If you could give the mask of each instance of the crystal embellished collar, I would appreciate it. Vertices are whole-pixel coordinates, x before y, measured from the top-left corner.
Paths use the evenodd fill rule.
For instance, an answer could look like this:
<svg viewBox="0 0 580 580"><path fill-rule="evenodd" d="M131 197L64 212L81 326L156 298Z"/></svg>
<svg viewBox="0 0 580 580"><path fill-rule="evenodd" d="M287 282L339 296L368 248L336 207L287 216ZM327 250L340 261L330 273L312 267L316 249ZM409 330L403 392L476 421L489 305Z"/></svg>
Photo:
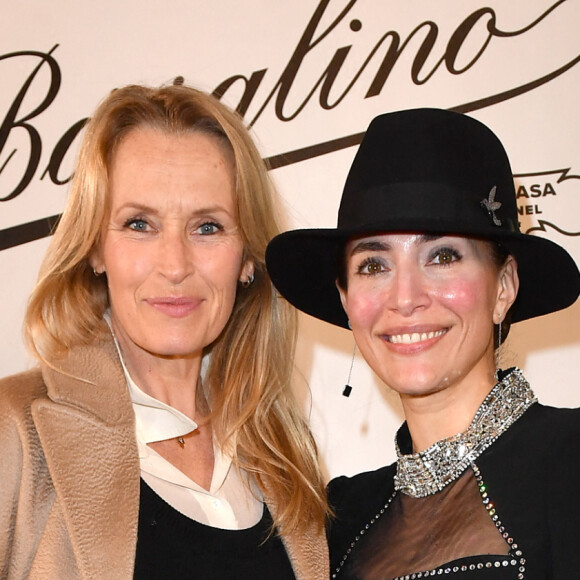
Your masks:
<svg viewBox="0 0 580 580"><path fill-rule="evenodd" d="M520 370L515 367L491 390L477 411L471 424L464 432L437 442L427 449L419 453L403 455L399 447L399 439L403 436L402 429L406 429L406 424L400 429L396 439L397 465L397 473L395 477L395 489L413 497L425 497L439 491L459 477L472 462L510 427L537 399Z"/></svg>

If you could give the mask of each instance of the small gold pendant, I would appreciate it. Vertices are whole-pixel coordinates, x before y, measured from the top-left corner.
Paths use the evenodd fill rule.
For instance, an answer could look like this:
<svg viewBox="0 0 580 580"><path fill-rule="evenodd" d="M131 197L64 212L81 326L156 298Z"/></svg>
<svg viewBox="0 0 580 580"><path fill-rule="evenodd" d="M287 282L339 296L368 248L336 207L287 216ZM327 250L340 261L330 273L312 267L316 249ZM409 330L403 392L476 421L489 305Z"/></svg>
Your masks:
<svg viewBox="0 0 580 580"><path fill-rule="evenodd" d="M178 439L177 440L182 449L183 449L185 445L185 441L183 437L184 436L180 436L176 438Z"/></svg>

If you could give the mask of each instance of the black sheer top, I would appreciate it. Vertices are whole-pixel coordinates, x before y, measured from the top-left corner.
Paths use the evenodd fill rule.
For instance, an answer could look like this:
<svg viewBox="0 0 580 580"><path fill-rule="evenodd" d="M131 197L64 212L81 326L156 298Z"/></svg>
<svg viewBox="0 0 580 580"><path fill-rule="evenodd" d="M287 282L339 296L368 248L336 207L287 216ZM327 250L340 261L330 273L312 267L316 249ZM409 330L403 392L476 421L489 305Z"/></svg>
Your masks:
<svg viewBox="0 0 580 580"><path fill-rule="evenodd" d="M505 538L499 518L494 521L495 513L491 499L487 496L480 472L469 469L459 478L438 493L420 498L411 497L401 493L395 493L383 513L379 510L369 522L369 527L364 526L365 533L359 536L356 548L346 560L340 577L365 580L421 578L433 575L456 573L460 571L478 573L477 578L488 578L517 579L525 568L525 558L509 534Z"/></svg>

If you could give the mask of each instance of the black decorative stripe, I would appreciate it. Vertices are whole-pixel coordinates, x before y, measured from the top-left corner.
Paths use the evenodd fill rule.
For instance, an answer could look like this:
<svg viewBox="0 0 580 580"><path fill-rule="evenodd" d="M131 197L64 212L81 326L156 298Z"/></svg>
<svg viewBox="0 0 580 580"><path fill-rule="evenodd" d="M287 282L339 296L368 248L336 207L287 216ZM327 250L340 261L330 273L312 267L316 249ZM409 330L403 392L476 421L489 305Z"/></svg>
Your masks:
<svg viewBox="0 0 580 580"><path fill-rule="evenodd" d="M38 220L22 224L2 230L0 230L0 251L23 244L52 235L55 228L58 223L61 214L57 214L49 217L42 218Z"/></svg>
<svg viewBox="0 0 580 580"><path fill-rule="evenodd" d="M365 132L355 134L343 137L299 149L285 153L279 154L265 159L268 169L275 169L327 154L354 146L359 145L361 142Z"/></svg>

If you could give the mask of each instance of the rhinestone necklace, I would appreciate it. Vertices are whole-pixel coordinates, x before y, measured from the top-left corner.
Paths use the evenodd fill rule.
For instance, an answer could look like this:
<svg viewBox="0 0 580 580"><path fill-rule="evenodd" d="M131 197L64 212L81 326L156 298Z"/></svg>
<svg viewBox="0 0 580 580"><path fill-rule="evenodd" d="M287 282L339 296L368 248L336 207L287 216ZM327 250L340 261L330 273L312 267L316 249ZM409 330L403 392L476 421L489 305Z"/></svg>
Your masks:
<svg viewBox="0 0 580 580"><path fill-rule="evenodd" d="M460 476L470 464L518 419L537 399L520 370L515 368L499 382L494 387L480 406L471 424L464 432L437 442L423 452L406 455L402 454L396 440L397 464L397 473L394 479L395 489L413 497L425 497L441 490Z"/></svg>

